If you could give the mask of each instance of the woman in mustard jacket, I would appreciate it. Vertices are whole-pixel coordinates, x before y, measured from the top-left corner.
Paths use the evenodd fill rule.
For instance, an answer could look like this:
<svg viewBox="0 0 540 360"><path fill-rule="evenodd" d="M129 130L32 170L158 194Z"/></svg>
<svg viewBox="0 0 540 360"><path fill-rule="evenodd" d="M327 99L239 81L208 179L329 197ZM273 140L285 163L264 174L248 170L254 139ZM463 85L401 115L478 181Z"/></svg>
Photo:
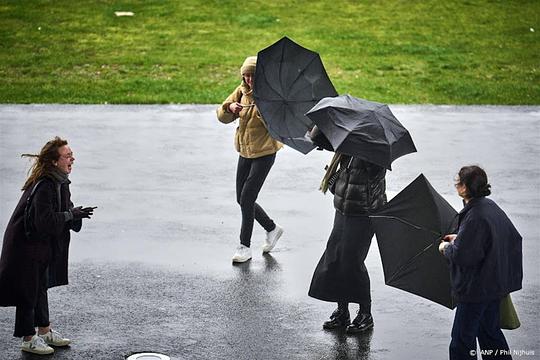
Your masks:
<svg viewBox="0 0 540 360"><path fill-rule="evenodd" d="M223 123L230 123L238 119L238 125L235 136L235 146L239 154L236 178L236 189L237 201L241 208L242 220L240 235L240 244L232 258L232 262L245 262L252 258L250 247L254 221L255 219L267 232L262 251L266 253L272 250L283 233L283 229L273 221L256 201L258 195L275 160L276 152L282 148L282 144L271 137L254 102L253 93L253 82L257 58L254 55L246 58L241 68L242 83L232 92L217 110L217 118Z"/></svg>

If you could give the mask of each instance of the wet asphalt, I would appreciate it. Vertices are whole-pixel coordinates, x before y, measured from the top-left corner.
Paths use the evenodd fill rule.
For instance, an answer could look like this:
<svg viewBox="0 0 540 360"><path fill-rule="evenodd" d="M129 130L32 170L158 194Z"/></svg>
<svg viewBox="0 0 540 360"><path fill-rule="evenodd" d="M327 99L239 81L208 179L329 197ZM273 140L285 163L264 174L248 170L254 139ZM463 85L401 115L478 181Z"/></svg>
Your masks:
<svg viewBox="0 0 540 360"><path fill-rule="evenodd" d="M233 266L230 259L238 242L240 212L235 200L235 174L237 155L233 148L234 125L221 125L215 118L215 106L174 105L146 106L0 105L0 228L5 229L30 164L19 155L36 151L55 134L68 139L76 158L71 178L72 199L76 205L98 206L94 218L84 223L82 232L73 234L70 257L70 285L49 290L52 325L74 342L47 359L123 359L133 352L156 351L180 359L446 359L454 311L385 285L375 238L366 262L371 278L375 329L365 334L354 336L322 330L321 326L335 306L306 296L313 271L325 247L333 221L332 197L318 192L318 185L332 154L315 150L305 156L289 148L280 151L258 201L286 231L272 255L260 254L264 232L256 225L253 237L253 260ZM453 187L453 176L463 164L479 164L486 169L492 185L492 198L506 211L524 237L524 289L512 295L523 326L505 333L511 349L522 359L539 359L540 349L537 335L540 328L539 304L540 270L540 107L498 107L411 106L395 105L390 108L411 133L419 152L396 160L386 178L389 198L397 193L421 173L458 210L462 207ZM44 358L20 353L20 340L12 337L15 308L0 308L0 360Z"/></svg>

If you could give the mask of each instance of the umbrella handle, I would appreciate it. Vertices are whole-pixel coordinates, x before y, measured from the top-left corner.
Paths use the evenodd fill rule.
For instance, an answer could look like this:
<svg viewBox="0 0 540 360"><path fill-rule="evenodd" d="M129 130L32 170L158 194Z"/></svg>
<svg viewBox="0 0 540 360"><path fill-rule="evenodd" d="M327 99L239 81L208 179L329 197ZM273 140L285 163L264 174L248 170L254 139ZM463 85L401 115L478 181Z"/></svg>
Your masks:
<svg viewBox="0 0 540 360"><path fill-rule="evenodd" d="M424 227L419 226L402 219L398 217L393 216L371 215L368 217L373 218L385 218L397 220L414 228L418 230L422 230L427 231L433 234L433 235L437 235L437 237L433 242L433 244L437 244L441 241L443 237L451 231L455 218L459 216L459 214L456 214L448 227L446 232L444 234Z"/></svg>

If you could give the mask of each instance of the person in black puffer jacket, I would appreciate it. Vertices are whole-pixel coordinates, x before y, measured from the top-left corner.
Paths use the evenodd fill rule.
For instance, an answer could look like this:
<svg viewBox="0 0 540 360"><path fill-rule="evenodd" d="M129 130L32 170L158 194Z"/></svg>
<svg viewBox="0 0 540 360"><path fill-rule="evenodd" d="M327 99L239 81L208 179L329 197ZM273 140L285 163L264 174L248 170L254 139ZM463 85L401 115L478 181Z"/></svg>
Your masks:
<svg viewBox="0 0 540 360"><path fill-rule="evenodd" d="M328 168L321 187L322 191L330 190L334 195L335 218L333 228L325 250L314 272L308 295L324 301L337 302L337 308L323 325L324 329L334 329L346 327L347 333L358 333L374 327L371 312L370 279L364 261L368 252L374 232L368 215L386 203L385 184L386 169L357 157L336 153ZM333 150L320 131L315 126L310 135L314 143L328 150ZM359 304L358 314L351 324L348 306L350 302Z"/></svg>

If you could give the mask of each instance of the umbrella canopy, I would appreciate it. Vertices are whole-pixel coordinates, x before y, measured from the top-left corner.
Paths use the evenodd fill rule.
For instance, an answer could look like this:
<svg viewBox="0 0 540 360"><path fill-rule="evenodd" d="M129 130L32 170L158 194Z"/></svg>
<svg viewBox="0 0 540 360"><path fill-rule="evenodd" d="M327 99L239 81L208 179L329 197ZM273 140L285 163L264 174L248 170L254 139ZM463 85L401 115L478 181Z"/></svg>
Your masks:
<svg viewBox="0 0 540 360"><path fill-rule="evenodd" d="M338 96L326 72L318 54L299 45L285 37L258 53L254 81L254 99L271 136L293 148L305 154L315 147L306 134L313 126L313 122L304 114L322 98L330 96Z"/></svg>
<svg viewBox="0 0 540 360"><path fill-rule="evenodd" d="M453 231L457 220L457 213L453 208L430 184L422 173L409 185L378 211L370 217L374 226L384 271L385 283L389 285L423 297L452 309L455 307L451 294L450 273L446 260L438 251L438 245L442 236Z"/></svg>
<svg viewBox="0 0 540 360"><path fill-rule="evenodd" d="M328 139L336 151L361 158L391 170L391 163L399 157L417 151L409 133L392 113L387 105L353 97L348 95L329 98L324 98L311 109L306 114L319 128Z"/></svg>

